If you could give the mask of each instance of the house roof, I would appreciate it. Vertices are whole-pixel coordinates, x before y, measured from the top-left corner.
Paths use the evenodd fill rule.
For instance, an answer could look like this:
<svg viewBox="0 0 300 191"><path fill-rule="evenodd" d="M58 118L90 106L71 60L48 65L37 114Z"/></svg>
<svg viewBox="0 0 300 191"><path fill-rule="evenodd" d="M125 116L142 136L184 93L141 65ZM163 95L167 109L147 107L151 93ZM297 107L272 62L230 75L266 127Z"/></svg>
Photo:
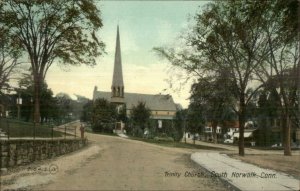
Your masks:
<svg viewBox="0 0 300 191"><path fill-rule="evenodd" d="M245 129L244 132L244 138L247 138L253 136L253 132L257 130L258 129ZM233 133L233 137L239 138L239 131Z"/></svg>
<svg viewBox="0 0 300 191"><path fill-rule="evenodd" d="M235 120L236 121L226 121L224 122L227 127L232 128L239 128L239 121Z"/></svg>
<svg viewBox="0 0 300 191"><path fill-rule="evenodd" d="M172 96L168 95L154 94L156 95L150 94L149 94L129 93L124 93L124 98L126 105L127 109L131 109L139 103L137 102L145 102L147 107L152 111L156 110L163 111L176 111L176 105L173 100ZM95 100L99 98L103 98L109 101L111 100L111 92L95 91L94 92L93 100Z"/></svg>

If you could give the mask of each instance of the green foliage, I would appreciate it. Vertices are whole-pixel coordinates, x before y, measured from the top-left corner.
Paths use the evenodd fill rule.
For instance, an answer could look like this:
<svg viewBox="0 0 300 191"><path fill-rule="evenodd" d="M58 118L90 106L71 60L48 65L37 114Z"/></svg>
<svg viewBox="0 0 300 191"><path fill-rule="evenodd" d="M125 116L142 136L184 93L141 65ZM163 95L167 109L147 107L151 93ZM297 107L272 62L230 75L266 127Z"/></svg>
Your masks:
<svg viewBox="0 0 300 191"><path fill-rule="evenodd" d="M4 89L8 90L10 86L9 83L10 79L12 78L14 74L16 74L18 68L20 71L18 59L20 58L20 47L14 46L14 40L7 37L7 32L8 32L0 23L0 95L2 94ZM1 6L0 9L1 11Z"/></svg>
<svg viewBox="0 0 300 191"><path fill-rule="evenodd" d="M200 133L200 135L203 131L205 124L205 116L203 112L204 112L204 108L200 105L197 104L199 103L193 102L189 105L189 106L187 114L187 118L186 131L188 131L193 134Z"/></svg>
<svg viewBox="0 0 300 191"><path fill-rule="evenodd" d="M144 131L138 126L132 126L130 130L129 131L130 134L135 137L143 137L144 135Z"/></svg>
<svg viewBox="0 0 300 191"><path fill-rule="evenodd" d="M199 79L198 82L193 84L191 88L191 99L194 104L198 104L203 111L202 114L205 119L205 123L209 122L216 125L219 125L226 120L225 116L226 116L225 112L227 112L229 107L230 109L234 104L235 99L232 93L232 87L235 87L233 82L224 71L218 74L213 78L204 77Z"/></svg>
<svg viewBox="0 0 300 191"><path fill-rule="evenodd" d="M31 122L33 121L33 116L34 94L33 96L34 88L34 83L31 75L26 73L24 73L19 81L19 89L17 89L17 94L12 97L15 101L19 95L22 99L21 112L21 118L26 121ZM47 122L50 120L52 120L58 116L57 111L57 104L55 98L53 97L53 93L51 89L48 88L48 86L45 81L41 86L40 99L40 109L42 121L40 122ZM13 115L16 116L16 109L14 104L12 107Z"/></svg>
<svg viewBox="0 0 300 191"><path fill-rule="evenodd" d="M259 129L259 134L257 142L257 145L262 146L271 146L271 145L282 141L277 139L272 140L275 135L272 131L271 128L277 125L273 123L275 119L279 120L280 118L280 98L276 91L270 91L266 89L265 89L260 92L260 93L258 101L257 116L257 120Z"/></svg>
<svg viewBox="0 0 300 191"><path fill-rule="evenodd" d="M148 125L151 114L151 113L150 109L146 107L146 103L142 102L138 102L138 104L132 108L130 117L133 123L134 129L141 129L136 131L138 132L143 132L144 130ZM140 133L139 134L140 136Z"/></svg>
<svg viewBox="0 0 300 191"><path fill-rule="evenodd" d="M84 107L84 105L90 101L88 98L78 95L76 95L77 99L78 100L71 100L71 102L70 106L72 109L72 118L75 119L81 119Z"/></svg>
<svg viewBox="0 0 300 191"><path fill-rule="evenodd" d="M14 41L23 45L24 50L29 54L34 66L32 70L36 71L37 66L41 67L48 62L50 62L55 59L63 64L81 64L83 63L91 65L95 64L94 56L100 55L103 50L104 45L97 38L94 32L102 27L102 21L100 17L100 12L93 1L80 0L76 1L66 0L32 1L8 0L3 2L2 3L3 7L1 11L2 18L0 21L4 28L8 30L9 37L15 37ZM40 63L35 62L40 60Z"/></svg>
<svg viewBox="0 0 300 191"><path fill-rule="evenodd" d="M57 118L56 118L59 124L64 123L68 121L71 121L71 115L73 111L72 105L71 104L73 101L69 95L65 93L58 93L55 97L56 107L55 109L57 114Z"/></svg>
<svg viewBox="0 0 300 191"><path fill-rule="evenodd" d="M175 141L180 141L182 139L184 132L185 125L187 117L187 109L183 109L185 110L178 110L176 113L176 115L174 121L174 128L175 128L174 130L173 137Z"/></svg>
<svg viewBox="0 0 300 191"><path fill-rule="evenodd" d="M96 64L95 58L104 52L104 44L97 38L96 33L102 26L102 21L100 17L100 13L93 0L88 1L86 0L34 0L30 1L20 0L7 0L1 2L0 13L0 29L6 31L6 36L14 41L11 47L20 47L24 57L29 57L31 65L34 82L34 96L35 102L34 121L40 123L40 97L41 87L48 71L54 61L63 64L79 65L84 64L92 66Z"/></svg>
<svg viewBox="0 0 300 191"><path fill-rule="evenodd" d="M93 105L93 101L90 100L83 106L83 110L81 115L80 120L86 122L91 122L92 120Z"/></svg>
<svg viewBox="0 0 300 191"><path fill-rule="evenodd" d="M112 133L114 128L115 123L117 118L117 113L115 105L109 102L105 99L99 99L95 100L92 111L92 125L93 131L98 132Z"/></svg>
<svg viewBox="0 0 300 191"><path fill-rule="evenodd" d="M41 123L45 123L52 122L57 124L61 124L71 120L74 120L76 116L73 115L73 112L77 110L81 107L79 103L75 101L73 101L69 95L64 93L59 93L54 98L52 90L48 88L48 86L45 81L41 86L40 99L40 103ZM21 112L21 119L29 122L33 122L33 116L34 108L33 110L34 102L34 82L32 76L29 74L25 73L22 77L19 82L19 89L17 90L17 94L12 97L13 100L16 100L19 95L22 99ZM12 115L16 117L17 113L15 103L11 107Z"/></svg>
<svg viewBox="0 0 300 191"><path fill-rule="evenodd" d="M161 136L154 137L154 140L157 141L162 141L173 142L174 140L174 138L170 137L169 138L166 134L162 134Z"/></svg>
<svg viewBox="0 0 300 191"><path fill-rule="evenodd" d="M248 107L257 93L275 73L279 77L276 85L280 86L281 90L280 95L284 102L286 113L289 113L291 106L295 103L294 98L288 98L287 92L296 92L296 86L289 90L284 84L286 77L284 74L287 69L299 67L299 40L297 40L297 8L300 4L295 0L276 0L271 3L267 1L215 1L209 4L195 15L194 20L196 24L182 36L185 44L180 48L153 48L157 53L171 62L172 67L183 69L188 74L187 79L195 77L200 81L207 80L216 79L222 71L226 74L223 79L226 81L232 82L228 89L234 99L232 106L238 116L239 120L241 136L239 143L239 153L244 156L243 135L243 130L245 121L249 112L247 112ZM216 98L217 102L213 101L211 103L218 103L218 94L221 87L210 90L211 98ZM221 115L217 115L209 111L211 120ZM220 111L218 106L212 105L212 111ZM252 87L255 81L257 86ZM207 90L204 87L203 92Z"/></svg>

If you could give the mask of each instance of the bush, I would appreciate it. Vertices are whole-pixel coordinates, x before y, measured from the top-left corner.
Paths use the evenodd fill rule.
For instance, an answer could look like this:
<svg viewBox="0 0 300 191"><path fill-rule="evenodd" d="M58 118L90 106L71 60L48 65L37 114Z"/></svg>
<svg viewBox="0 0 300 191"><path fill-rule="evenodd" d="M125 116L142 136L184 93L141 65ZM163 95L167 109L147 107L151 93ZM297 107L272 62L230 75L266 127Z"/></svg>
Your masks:
<svg viewBox="0 0 300 191"><path fill-rule="evenodd" d="M163 141L174 142L174 139L172 137L162 136L158 137L160 136L157 136L153 138L155 139L153 140L158 141Z"/></svg>
<svg viewBox="0 0 300 191"><path fill-rule="evenodd" d="M98 122L100 123L96 123L95 125L92 125L92 130L95 132L109 133L113 133L114 125L113 123L106 123Z"/></svg>
<svg viewBox="0 0 300 191"><path fill-rule="evenodd" d="M144 133L142 129L138 127L133 127L131 132L133 136L138 137L143 137L143 133Z"/></svg>

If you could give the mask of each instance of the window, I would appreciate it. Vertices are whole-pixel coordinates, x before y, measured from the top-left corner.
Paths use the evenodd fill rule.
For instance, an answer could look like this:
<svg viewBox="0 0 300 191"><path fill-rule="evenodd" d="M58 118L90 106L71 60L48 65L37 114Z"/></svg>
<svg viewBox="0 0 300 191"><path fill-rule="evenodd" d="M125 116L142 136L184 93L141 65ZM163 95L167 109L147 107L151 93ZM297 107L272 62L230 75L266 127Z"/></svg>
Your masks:
<svg viewBox="0 0 300 191"><path fill-rule="evenodd" d="M117 90L117 96L120 96L120 87L118 87Z"/></svg>

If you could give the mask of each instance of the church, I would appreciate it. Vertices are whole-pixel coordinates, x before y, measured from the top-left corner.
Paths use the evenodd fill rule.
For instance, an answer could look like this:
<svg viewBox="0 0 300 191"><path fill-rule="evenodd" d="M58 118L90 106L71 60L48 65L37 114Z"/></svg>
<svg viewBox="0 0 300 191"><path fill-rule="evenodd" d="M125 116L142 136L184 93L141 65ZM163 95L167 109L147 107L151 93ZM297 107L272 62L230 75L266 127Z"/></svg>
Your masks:
<svg viewBox="0 0 300 191"><path fill-rule="evenodd" d="M151 111L151 118L157 120L158 120L158 124L162 124L161 120L172 120L175 116L177 108L177 105L175 104L171 95L154 94L134 93L129 93L125 91L125 86L123 80L122 64L121 55L120 37L119 30L119 25L117 28L116 46L113 75L112 79L111 92L99 91L96 85L93 92L93 100L95 101L96 99L103 98L121 107L125 105L127 117L131 117L130 116L131 111L134 105L135 106L140 102L144 102Z"/></svg>

